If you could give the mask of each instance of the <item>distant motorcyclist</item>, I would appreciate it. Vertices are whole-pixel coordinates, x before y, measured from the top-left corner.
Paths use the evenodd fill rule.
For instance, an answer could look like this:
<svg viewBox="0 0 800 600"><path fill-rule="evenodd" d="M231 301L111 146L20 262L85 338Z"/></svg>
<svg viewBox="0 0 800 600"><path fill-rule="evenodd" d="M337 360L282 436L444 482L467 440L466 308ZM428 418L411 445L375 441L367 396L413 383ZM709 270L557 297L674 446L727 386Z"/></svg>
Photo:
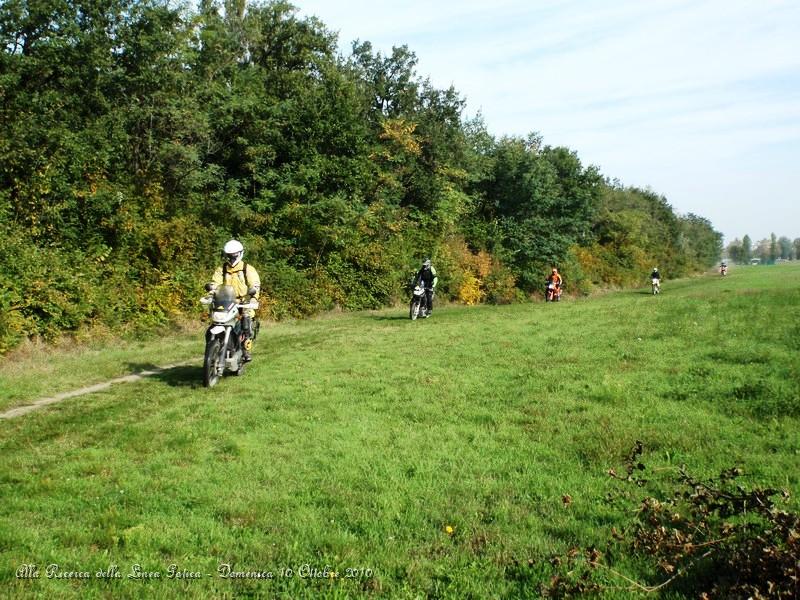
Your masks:
<svg viewBox="0 0 800 600"><path fill-rule="evenodd" d="M226 285L232 286L239 303L244 303L248 297L258 298L260 290L260 278L255 268L243 261L244 247L239 241L232 239L225 244L223 250L223 264L217 268L212 277L211 286L212 290L219 286ZM242 311L242 324L245 337L243 352L243 358L245 362L252 360L251 350L252 346L252 338L254 334L253 326L254 310L248 309ZM255 293L250 296L249 291L254 289Z"/></svg>
<svg viewBox="0 0 800 600"><path fill-rule="evenodd" d="M720 266L720 271L721 275L725 276L727 273L727 269L728 269L727 265L725 261L723 261Z"/></svg>
<svg viewBox="0 0 800 600"><path fill-rule="evenodd" d="M660 294L661 279L661 275L657 267L654 267L650 275L652 287L652 291L653 295Z"/></svg>
<svg viewBox="0 0 800 600"><path fill-rule="evenodd" d="M428 257L423 262L421 268L416 275L414 281L414 285L421 283L425 286L426 309L425 318L430 317L433 309L433 299L436 286L438 282L438 278L437 273Z"/></svg>
<svg viewBox="0 0 800 600"><path fill-rule="evenodd" d="M547 284L554 283L559 289L562 284L562 276L558 273L558 269L554 267L550 273L547 278Z"/></svg>
<svg viewBox="0 0 800 600"><path fill-rule="evenodd" d="M657 267L654 267L652 271L650 276L651 280L653 279L657 279L660 286L661 280L661 275Z"/></svg>
<svg viewBox="0 0 800 600"><path fill-rule="evenodd" d="M547 287L549 291L551 284L553 287L552 299L556 300L560 297L563 281L562 277L559 273L557 268L553 267L551 271L546 280Z"/></svg>

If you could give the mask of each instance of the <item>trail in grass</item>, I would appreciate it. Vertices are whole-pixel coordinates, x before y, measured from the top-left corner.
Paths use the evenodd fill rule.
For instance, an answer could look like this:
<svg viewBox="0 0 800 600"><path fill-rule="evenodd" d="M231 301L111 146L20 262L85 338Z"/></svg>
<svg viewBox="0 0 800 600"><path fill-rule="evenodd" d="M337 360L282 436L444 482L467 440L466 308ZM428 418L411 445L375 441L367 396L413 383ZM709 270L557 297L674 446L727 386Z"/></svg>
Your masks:
<svg viewBox="0 0 800 600"><path fill-rule="evenodd" d="M195 361L185 361L178 363L172 364L119 377L92 385L83 387L70 391L61 393L48 397L38 399L26 405L17 407L7 411L0 413L0 419L9 419L21 416L31 412L68 399L100 391L107 389L116 384L139 381L144 378L159 374L174 368L189 365Z"/></svg>

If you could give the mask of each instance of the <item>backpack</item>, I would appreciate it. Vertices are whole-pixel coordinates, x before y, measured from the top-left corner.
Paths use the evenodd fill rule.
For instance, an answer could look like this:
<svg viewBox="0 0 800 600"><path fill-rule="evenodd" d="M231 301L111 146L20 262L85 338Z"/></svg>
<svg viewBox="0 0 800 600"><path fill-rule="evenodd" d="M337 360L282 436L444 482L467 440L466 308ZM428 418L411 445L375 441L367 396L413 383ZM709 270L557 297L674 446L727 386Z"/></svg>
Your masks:
<svg viewBox="0 0 800 600"><path fill-rule="evenodd" d="M248 266L246 262L243 262L243 269L245 284L248 290L250 289L247 273L247 268ZM224 261L223 266L223 283L225 280L225 278L228 273L228 263Z"/></svg>

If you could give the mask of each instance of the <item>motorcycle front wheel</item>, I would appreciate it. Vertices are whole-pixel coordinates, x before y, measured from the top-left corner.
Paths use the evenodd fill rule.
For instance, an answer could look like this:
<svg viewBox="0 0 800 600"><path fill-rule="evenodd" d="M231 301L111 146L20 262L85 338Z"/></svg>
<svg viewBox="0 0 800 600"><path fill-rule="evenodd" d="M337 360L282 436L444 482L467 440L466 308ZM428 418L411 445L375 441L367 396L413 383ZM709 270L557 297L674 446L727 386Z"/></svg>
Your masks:
<svg viewBox="0 0 800 600"><path fill-rule="evenodd" d="M419 300L415 298L415 299L411 301L410 310L410 316L411 320L416 320L419 314L420 308L420 304L421 304Z"/></svg>
<svg viewBox="0 0 800 600"><path fill-rule="evenodd" d="M240 354L238 367L236 371L234 371L234 375L237 376L241 376L244 372L246 363L245 363L243 358Z"/></svg>
<svg viewBox="0 0 800 600"><path fill-rule="evenodd" d="M213 387L219 380L219 375L217 370L221 352L222 352L222 342L217 338L213 338L206 346L203 371L204 375L204 387Z"/></svg>

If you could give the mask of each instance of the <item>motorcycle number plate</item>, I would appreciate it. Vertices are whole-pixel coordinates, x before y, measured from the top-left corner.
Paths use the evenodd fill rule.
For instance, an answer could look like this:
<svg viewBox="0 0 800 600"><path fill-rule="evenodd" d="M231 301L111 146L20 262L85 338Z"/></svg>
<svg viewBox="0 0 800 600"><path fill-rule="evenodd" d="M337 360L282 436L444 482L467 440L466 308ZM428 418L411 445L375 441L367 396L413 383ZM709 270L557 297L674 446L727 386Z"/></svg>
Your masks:
<svg viewBox="0 0 800 600"><path fill-rule="evenodd" d="M224 326L218 325L211 328L210 331L213 335L219 334L223 332L224 332L225 328Z"/></svg>

